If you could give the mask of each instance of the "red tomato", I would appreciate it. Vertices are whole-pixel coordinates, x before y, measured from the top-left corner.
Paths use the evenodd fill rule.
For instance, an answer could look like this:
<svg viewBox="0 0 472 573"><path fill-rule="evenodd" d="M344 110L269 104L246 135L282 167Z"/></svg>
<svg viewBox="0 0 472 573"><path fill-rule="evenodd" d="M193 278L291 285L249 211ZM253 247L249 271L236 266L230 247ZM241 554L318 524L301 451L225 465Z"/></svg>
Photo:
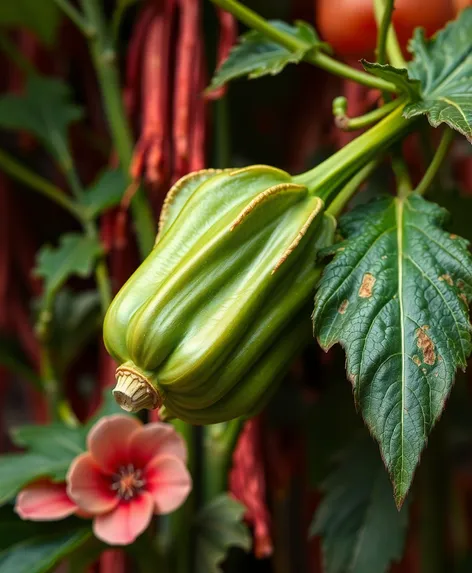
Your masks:
<svg viewBox="0 0 472 573"><path fill-rule="evenodd" d="M376 46L377 29L373 11L373 0L316 0L316 11L317 27L323 40L331 44L336 54L340 56L355 58L370 57ZM405 47L415 28L419 26L425 28L427 36L431 35L437 30L443 27L446 22L454 17L454 9L453 2L465 2L462 0L396 0L393 21L401 46ZM464 0L470 4L471 0Z"/></svg>
<svg viewBox="0 0 472 573"><path fill-rule="evenodd" d="M467 7L472 6L472 0L453 0L454 10L455 8L455 13L457 14L463 9Z"/></svg>

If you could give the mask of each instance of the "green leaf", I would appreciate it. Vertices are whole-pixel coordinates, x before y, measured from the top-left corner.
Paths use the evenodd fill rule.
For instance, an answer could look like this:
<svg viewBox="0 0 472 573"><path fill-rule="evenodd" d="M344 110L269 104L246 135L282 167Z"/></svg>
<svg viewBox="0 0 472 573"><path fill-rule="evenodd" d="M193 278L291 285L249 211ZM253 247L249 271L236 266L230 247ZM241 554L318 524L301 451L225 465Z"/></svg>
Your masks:
<svg viewBox="0 0 472 573"><path fill-rule="evenodd" d="M338 342L346 349L347 371L353 385L355 400L372 434L379 441L381 452L394 484L396 502L400 506L410 486L416 466L428 435L441 413L452 385L457 367L465 368L472 346L468 307L472 292L472 258L467 248L468 242L441 229L448 212L414 194L406 199L389 197L358 208L341 219L341 233L347 240L333 247L334 259L326 268L316 297L313 321L321 346L326 349Z"/></svg>
<svg viewBox="0 0 472 573"><path fill-rule="evenodd" d="M63 479L72 460L77 456L84 452L86 448L85 440L86 434L83 427L73 428L67 427L60 423L56 423L44 426L34 425L28 425L15 428L11 431L11 436L14 443L19 446L27 449L32 453L43 456L47 460L57 463L55 471L48 475L53 479L59 481Z"/></svg>
<svg viewBox="0 0 472 573"><path fill-rule="evenodd" d="M60 19L60 13L54 0L5 0L0 3L0 25L5 26L23 26L34 32L41 41L49 47L53 46L57 37L57 32Z"/></svg>
<svg viewBox="0 0 472 573"><path fill-rule="evenodd" d="M59 562L86 543L92 536L92 531L81 523L75 523L75 528L62 524L60 529L55 525L56 532L51 532L51 528L44 524L31 524L23 521L23 526L10 520L2 520L0 527L0 536L12 539L11 530L13 524L15 533L23 534L17 541L6 547L3 541L0 553L0 573L46 573L56 566Z"/></svg>
<svg viewBox="0 0 472 573"><path fill-rule="evenodd" d="M0 97L0 127L8 129L28 131L36 136L63 167L67 167L71 161L68 146L67 130L70 124L81 118L82 113L80 108L71 102L69 87L61 80L32 75L28 77L25 94L20 96L9 94Z"/></svg>
<svg viewBox="0 0 472 573"><path fill-rule="evenodd" d="M365 60L361 60L364 69L372 74L396 85L402 93L404 93L408 95L411 101L415 101L421 98L421 84L418 80L414 80L410 78L406 69L402 69L396 68L388 64L383 65L376 63L372 63Z"/></svg>
<svg viewBox="0 0 472 573"><path fill-rule="evenodd" d="M84 427L70 428L58 423L45 426L25 426L14 429L11 433L14 444L29 449L26 453L8 454L0 457L0 462L2 469L0 473L0 504L4 503L16 495L26 484L46 476L54 481L60 481L64 480L70 464L74 458L85 450L86 429Z"/></svg>
<svg viewBox="0 0 472 573"><path fill-rule="evenodd" d="M267 75L275 75L281 72L287 64L300 62L309 51L315 49L326 49L326 45L320 41L314 29L307 23L300 21L293 26L281 21L275 20L270 22L273 26L303 42L303 47L296 51L291 51L271 40L261 33L253 30L246 33L240 37L239 42L231 51L227 59L216 72L208 89L210 91L222 86L231 80L241 77L247 76L251 79Z"/></svg>
<svg viewBox="0 0 472 573"><path fill-rule="evenodd" d="M318 508L310 529L310 535L321 535L325 573L386 573L391 563L398 560L402 557L408 522L407 506L398 512L392 497L390 484L381 460L372 441L368 437L354 441L343 453L338 465L327 478L322 488L325 494Z"/></svg>
<svg viewBox="0 0 472 573"><path fill-rule="evenodd" d="M62 476L62 480L67 470L68 466L61 460L51 457L38 454L27 453L25 454L9 454L0 456L1 471L0 474L0 505L5 503L14 497L25 485L38 479L44 477Z"/></svg>
<svg viewBox="0 0 472 573"><path fill-rule="evenodd" d="M44 296L46 297L51 294L56 293L72 275L77 275L85 278L91 274L95 263L102 251L101 246L97 238L90 237L76 233L70 233L61 236L60 243L57 249L48 245L42 247L37 256L37 265L35 271L36 274L44 279Z"/></svg>
<svg viewBox="0 0 472 573"><path fill-rule="evenodd" d="M214 499L202 508L196 517L196 573L220 573L220 566L224 560L230 547L239 547L246 551L250 550L252 542L248 529L241 521L245 512L244 506L226 494L222 494Z"/></svg>
<svg viewBox="0 0 472 573"><path fill-rule="evenodd" d="M127 184L123 171L118 169L104 171L83 196L81 203L88 209L91 216L96 217L104 211L119 204L125 192Z"/></svg>
<svg viewBox="0 0 472 573"><path fill-rule="evenodd" d="M442 30L430 39L426 39L423 28L416 29L413 38L410 42L409 48L413 55L413 60L408 66L410 78L420 80L423 92L421 101L407 105L404 112L405 117L409 118L425 114L433 128L444 123L466 136L472 142L472 6L462 11L458 19L450 23Z"/></svg>

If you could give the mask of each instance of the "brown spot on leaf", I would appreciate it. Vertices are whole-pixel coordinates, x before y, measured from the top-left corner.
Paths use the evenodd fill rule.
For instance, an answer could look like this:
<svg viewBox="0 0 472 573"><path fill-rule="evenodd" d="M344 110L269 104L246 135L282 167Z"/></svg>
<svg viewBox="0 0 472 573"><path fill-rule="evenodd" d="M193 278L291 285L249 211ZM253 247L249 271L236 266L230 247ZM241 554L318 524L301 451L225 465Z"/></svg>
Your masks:
<svg viewBox="0 0 472 573"><path fill-rule="evenodd" d="M463 290L465 286L465 284L463 280L461 279L459 279L456 284L457 284L457 287L461 290Z"/></svg>
<svg viewBox="0 0 472 573"><path fill-rule="evenodd" d="M373 275L369 273L365 273L358 293L361 298L370 298L372 294L373 289L376 279Z"/></svg>
<svg viewBox="0 0 472 573"><path fill-rule="evenodd" d="M345 250L345 247L340 247L335 251L340 252L341 252Z"/></svg>
<svg viewBox="0 0 472 573"><path fill-rule="evenodd" d="M417 338L417 347L421 349L423 353L423 361L425 364L432 365L435 363L436 359L435 348L434 344L431 339L425 332L430 329L427 325L416 330L415 334Z"/></svg>
<svg viewBox="0 0 472 573"><path fill-rule="evenodd" d="M454 234L450 234L450 239L454 240L458 238L458 235Z"/></svg>
<svg viewBox="0 0 472 573"><path fill-rule="evenodd" d="M346 298L345 300L343 300L338 310L338 311L340 314L344 314L345 313L347 308L349 304L349 302Z"/></svg>
<svg viewBox="0 0 472 573"><path fill-rule="evenodd" d="M466 305L468 305L468 301L466 295L463 293L462 292L459 296L463 301Z"/></svg>
<svg viewBox="0 0 472 573"><path fill-rule="evenodd" d="M412 358L415 364L419 367L421 365L421 361L420 358L416 355L415 354Z"/></svg>
<svg viewBox="0 0 472 573"><path fill-rule="evenodd" d="M447 282L450 286L453 286L453 281L450 275L448 274L444 274L439 277L438 278L439 281L443 281Z"/></svg>

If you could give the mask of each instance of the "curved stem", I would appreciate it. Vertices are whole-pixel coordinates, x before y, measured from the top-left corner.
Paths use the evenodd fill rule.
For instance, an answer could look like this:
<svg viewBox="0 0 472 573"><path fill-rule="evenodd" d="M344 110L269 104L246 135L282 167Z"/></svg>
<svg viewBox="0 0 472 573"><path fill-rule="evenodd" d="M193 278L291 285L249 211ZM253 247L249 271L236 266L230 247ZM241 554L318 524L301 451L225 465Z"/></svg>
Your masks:
<svg viewBox="0 0 472 573"><path fill-rule="evenodd" d="M326 214L330 214L336 218L340 215L346 205L351 198L357 191L360 186L369 176L374 170L378 164L378 160L372 160L354 175L350 181L343 187L333 200L326 210Z"/></svg>
<svg viewBox="0 0 472 573"><path fill-rule="evenodd" d="M75 6L71 4L68 0L53 0L55 3L64 13L77 27L86 37L91 37L94 32L93 28Z"/></svg>
<svg viewBox="0 0 472 573"><path fill-rule="evenodd" d="M22 53L18 48L14 42L10 39L6 32L2 31L0 33L0 49L20 70L26 74L32 74L36 72L35 68L32 64Z"/></svg>
<svg viewBox="0 0 472 573"><path fill-rule="evenodd" d="M131 133L126 117L120 89L120 82L113 49L102 10L102 3L98 0L81 0L85 16L96 31L96 34L89 38L89 45L101 90L106 115L109 123L112 136L120 161L121 166L127 177L133 150L133 141ZM140 254L143 258L149 254L154 244L155 230L154 218L151 207L142 189L139 189L134 196L131 204Z"/></svg>
<svg viewBox="0 0 472 573"><path fill-rule="evenodd" d="M415 193L419 195L423 195L431 185L444 159L453 140L454 136L453 130L446 127L438 147L435 153L432 161L428 167L422 179L416 188Z"/></svg>
<svg viewBox="0 0 472 573"><path fill-rule="evenodd" d="M294 182L307 186L311 191L316 193L325 200L357 171L392 144L401 134L406 132L411 124L411 120L407 120L402 117L404 105L400 105L377 124L338 151L326 160L309 171L294 177Z"/></svg>
<svg viewBox="0 0 472 573"><path fill-rule="evenodd" d="M310 47L306 42L286 32L275 27L269 22L236 0L210 0L216 5L232 14L241 21L251 28L261 32L269 38L291 51L310 50L304 56L304 60L317 66L335 75L352 80L372 88L376 88L385 91L394 93L398 92L398 88L392 83L351 67L319 51L309 49Z"/></svg>
<svg viewBox="0 0 472 573"><path fill-rule="evenodd" d="M405 102L405 99L398 98L372 111L358 117L350 118L345 115L339 115L335 117L336 125L344 131L353 131L365 128L379 121L389 114L397 107Z"/></svg>
<svg viewBox="0 0 472 573"><path fill-rule="evenodd" d="M394 6L394 0L374 0L374 9L376 21L379 30L377 48L377 58L379 63L384 64L386 60L386 52L392 65L399 68L406 68L406 65L399 42L391 22Z"/></svg>
<svg viewBox="0 0 472 573"><path fill-rule="evenodd" d="M72 200L67 195L63 193L61 189L22 165L7 153L0 149L0 169L15 179L33 189L62 207L75 217L81 223L85 216L84 210Z"/></svg>
<svg viewBox="0 0 472 573"><path fill-rule="evenodd" d="M238 418L228 422L206 426L204 428L204 478L203 489L204 501L208 502L215 497L227 489L228 472L231 466L233 450L235 446L243 424L242 418Z"/></svg>
<svg viewBox="0 0 472 573"><path fill-rule="evenodd" d="M376 57L379 64L386 64L386 46L388 33L391 23L394 5L394 0L387 0L385 4L385 9L381 18L380 25L378 29L376 52ZM376 2L377 6L380 3Z"/></svg>
<svg viewBox="0 0 472 573"><path fill-rule="evenodd" d="M400 149L393 153L392 162L392 167L395 174L397 195L401 198L404 198L411 194L412 190L412 184L408 169L406 162L401 154Z"/></svg>

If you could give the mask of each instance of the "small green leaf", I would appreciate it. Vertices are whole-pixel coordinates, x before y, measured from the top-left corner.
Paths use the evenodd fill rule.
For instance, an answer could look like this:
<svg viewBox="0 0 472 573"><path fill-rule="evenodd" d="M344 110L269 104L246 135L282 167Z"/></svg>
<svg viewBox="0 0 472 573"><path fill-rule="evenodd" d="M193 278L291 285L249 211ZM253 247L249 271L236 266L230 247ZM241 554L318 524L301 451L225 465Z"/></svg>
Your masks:
<svg viewBox="0 0 472 573"><path fill-rule="evenodd" d="M37 35L40 40L49 47L53 46L57 37L57 32L61 14L54 0L5 0L0 3L0 26L24 26Z"/></svg>
<svg viewBox="0 0 472 573"><path fill-rule="evenodd" d="M12 439L15 444L29 450L25 453L8 454L0 457L1 470L0 475L0 504L4 503L16 495L27 484L43 477L47 477L55 481L60 481L64 480L70 464L75 457L85 451L86 427L70 428L58 423L45 426L39 426L35 425L18 427L11 432Z"/></svg>
<svg viewBox="0 0 472 573"><path fill-rule="evenodd" d="M404 93L408 95L411 101L416 101L421 98L421 85L419 81L410 78L406 69L399 69L387 64L383 65L362 60L362 62L364 69L372 74L396 85L402 93Z"/></svg>
<svg viewBox="0 0 472 573"><path fill-rule="evenodd" d="M40 530L33 536L29 536L0 551L0 573L46 573L52 570L59 562L86 543L93 536L90 529L82 524L73 528L62 526L60 530L53 533L41 534ZM9 523L0 526L0 532ZM43 525L42 529L51 530Z"/></svg>
<svg viewBox="0 0 472 573"><path fill-rule="evenodd" d="M238 547L246 551L250 550L252 542L248 529L241 521L245 512L244 506L226 494L222 494L203 507L196 517L196 573L220 573L220 567L225 559L229 548Z"/></svg>
<svg viewBox="0 0 472 573"><path fill-rule="evenodd" d="M5 503L11 499L27 484L43 477L56 477L61 481L67 472L68 466L64 461L51 457L38 454L27 453L25 454L9 454L0 456L1 471L0 474L0 505Z"/></svg>
<svg viewBox="0 0 472 573"><path fill-rule="evenodd" d="M328 573L386 573L392 562L397 561L402 557L408 523L408 512L405 506L399 513L392 498L390 484L381 460L372 441L368 438L355 440L343 453L338 465L327 478L322 488L325 494L318 508L310 528L310 535L320 535L322 539L324 570Z"/></svg>
<svg viewBox="0 0 472 573"><path fill-rule="evenodd" d="M442 411L452 385L457 367L464 368L472 348L468 306L472 293L472 258L467 248L469 242L441 230L448 212L418 196L413 195L405 199L389 197L357 208L341 219L341 233L347 240L333 247L334 259L325 269L315 301L314 324L321 346L326 349L338 342L346 349L348 375L353 384L355 400L371 432L379 442L382 454L394 485L396 502L399 506L406 496L427 437Z"/></svg>
<svg viewBox="0 0 472 573"><path fill-rule="evenodd" d="M42 247L38 254L35 273L44 279L45 298L50 294L55 293L60 289L70 276L75 275L86 277L90 275L93 269L95 262L102 252L101 246L98 239L75 233L70 233L61 236L60 243L57 249L48 245Z"/></svg>
<svg viewBox="0 0 472 573"><path fill-rule="evenodd" d="M299 21L293 26L281 21L271 21L272 25L278 29L297 38L303 42L303 47L296 51L291 51L271 40L259 32L253 30L241 36L238 43L231 51L228 58L216 72L208 89L210 91L222 86L231 80L241 77L247 76L251 79L267 75L275 75L281 72L287 64L300 62L309 51L315 49L327 49L325 44L320 41L315 31L309 24Z"/></svg>
<svg viewBox="0 0 472 573"><path fill-rule="evenodd" d="M71 162L68 146L67 130L70 124L80 119L82 115L81 109L71 102L69 87L61 80L33 75L28 77L25 95L20 96L9 94L0 97L0 127L17 130L25 130L35 135L64 168Z"/></svg>
<svg viewBox="0 0 472 573"><path fill-rule="evenodd" d="M409 118L425 114L433 128L444 123L466 136L472 142L472 6L462 11L458 19L452 22L430 39L425 38L424 30L420 28L415 30L414 37L410 42L409 49L413 55L413 60L408 66L409 76L420 81L423 93L420 101L406 105L404 116Z"/></svg>
<svg viewBox="0 0 472 573"><path fill-rule="evenodd" d="M42 426L34 425L28 425L15 428L11 431L11 436L14 443L18 446L28 449L30 453L41 455L49 460L62 463L66 470L73 459L85 451L86 447L85 442L85 431L83 427L73 428L67 427L60 423L56 423ZM49 476L56 480L62 480L66 472L61 470Z"/></svg>
<svg viewBox="0 0 472 573"><path fill-rule="evenodd" d="M104 211L119 204L125 192L127 184L123 171L118 169L104 171L100 176L86 192L83 197L81 203L88 208L90 214L95 217Z"/></svg>

